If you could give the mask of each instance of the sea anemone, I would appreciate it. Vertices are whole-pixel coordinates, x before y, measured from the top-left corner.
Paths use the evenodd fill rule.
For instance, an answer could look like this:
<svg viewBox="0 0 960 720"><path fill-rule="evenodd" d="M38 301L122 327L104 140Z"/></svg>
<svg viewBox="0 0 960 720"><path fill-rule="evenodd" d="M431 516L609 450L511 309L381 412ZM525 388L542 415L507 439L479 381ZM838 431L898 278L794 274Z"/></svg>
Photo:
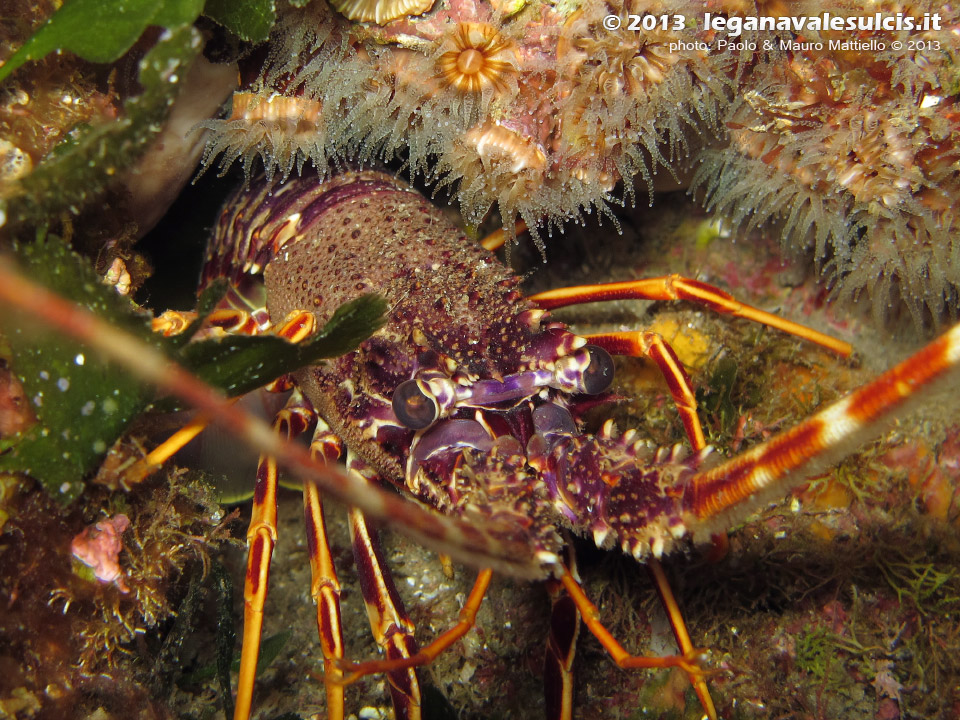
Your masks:
<svg viewBox="0 0 960 720"><path fill-rule="evenodd" d="M797 37L785 31L746 31L741 35L687 26L675 18L700 16L702 4L680 0L585 0L581 3L482 5L461 0L439 0L420 16L409 8L387 24L382 4L370 20L351 24L319 3L286 13L273 35L268 60L253 82L236 96L232 117L206 124L216 130L204 161L222 154L224 165L240 159L248 175L257 156L271 172L287 174L310 159L322 175L344 160L404 159L407 171L452 192L469 223L476 226L495 208L508 231L522 218L543 252L539 228L578 218L595 208L608 213L616 184L624 180L624 196L632 198L634 178L640 175L652 193L654 172L665 169L677 175L697 165L695 184L708 206L748 229L770 222L780 223L787 247L814 250L819 271L841 297L869 292L878 320L903 304L918 325L935 325L943 315L955 314L960 262L953 235L958 178L955 105L957 33L864 31L851 38L827 31ZM820 15L816 5L727 1L710 5L714 15ZM881 1L877 10L921 15L933 6L926 0L907 7ZM875 51L829 46L840 38L886 43ZM894 41L923 40L901 56L891 50ZM941 7L945 27L956 28L958 12ZM863 7L847 2L836 12L863 15ZM740 39L739 49L720 43Z"/></svg>
<svg viewBox="0 0 960 720"><path fill-rule="evenodd" d="M418 22L416 28L422 38L411 42L402 24L395 30L397 46L372 51L372 57L389 93L389 99L369 123L373 129L365 144L388 156L398 153L407 159L411 174L430 173L435 159L458 138L490 114L502 114L518 92L519 63L515 43L498 24L476 20L444 21L438 26L429 20ZM394 35L377 33L377 42L383 42Z"/></svg>
<svg viewBox="0 0 960 720"><path fill-rule="evenodd" d="M737 55L717 50L712 36L678 25L675 17L696 17L693 6L647 0L589 0L565 22L558 55L570 93L570 100L587 124L596 124L600 137L629 135L636 143L622 144L622 152L634 156L632 162L639 172L651 165L667 165L719 132L719 110L732 94L731 67ZM608 17L622 18L618 28L610 30L604 25ZM656 21L637 28L631 18Z"/></svg>
<svg viewBox="0 0 960 720"><path fill-rule="evenodd" d="M516 53L512 42L506 38L493 26L486 23L464 22L458 24L453 32L443 40L440 55L435 59L441 85L452 87L462 94L476 96L496 90L502 92L506 91L510 82L516 74Z"/></svg>
<svg viewBox="0 0 960 720"><path fill-rule="evenodd" d="M326 165L326 134L323 129L322 102L301 97L290 97L278 95L268 97L252 92L236 92L233 97L231 112L227 120L206 122L204 126L218 130L217 138L207 146L204 162L222 153L221 165L225 168L239 158L243 164L245 175L250 178L253 159L259 156L269 175L278 170L286 177L296 164L299 170L305 158L312 158L321 168Z"/></svg>
<svg viewBox="0 0 960 720"><path fill-rule="evenodd" d="M468 223L479 224L487 213L492 199L498 203L501 215L506 223L519 215L534 228L539 222L540 214L529 207L531 198L542 198L549 190L547 179L547 156L543 149L523 134L502 125L488 123L469 130L443 157L443 168L448 174L445 184L455 178L459 180L458 195Z"/></svg>

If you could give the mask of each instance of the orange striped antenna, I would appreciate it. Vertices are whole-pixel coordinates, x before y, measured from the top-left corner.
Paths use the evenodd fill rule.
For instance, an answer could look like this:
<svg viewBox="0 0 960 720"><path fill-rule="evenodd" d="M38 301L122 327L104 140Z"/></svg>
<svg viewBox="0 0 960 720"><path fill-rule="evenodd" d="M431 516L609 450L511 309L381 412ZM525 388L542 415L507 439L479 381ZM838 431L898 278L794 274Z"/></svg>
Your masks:
<svg viewBox="0 0 960 720"><path fill-rule="evenodd" d="M861 445L881 435L892 420L908 412L911 407L951 382L957 383L960 369L960 323L939 338L873 381L783 433L713 468L699 472L692 477L686 493L685 506L696 518L694 539L699 542L708 540L713 532L728 528L757 508L780 497L812 475L838 462Z"/></svg>

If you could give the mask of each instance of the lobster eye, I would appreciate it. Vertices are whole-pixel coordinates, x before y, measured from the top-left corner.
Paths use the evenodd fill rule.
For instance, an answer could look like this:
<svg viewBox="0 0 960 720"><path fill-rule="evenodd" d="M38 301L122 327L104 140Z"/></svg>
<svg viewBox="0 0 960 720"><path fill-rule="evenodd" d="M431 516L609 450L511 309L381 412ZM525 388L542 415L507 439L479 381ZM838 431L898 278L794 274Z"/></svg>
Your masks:
<svg viewBox="0 0 960 720"><path fill-rule="evenodd" d="M398 385L393 394L392 405L395 415L404 426L414 430L420 430L428 427L435 422L439 414L439 407L435 399L421 388L421 384L416 380L409 380Z"/></svg>
<svg viewBox="0 0 960 720"><path fill-rule="evenodd" d="M589 345L585 347L589 356L589 361L582 374L582 387L584 393L594 395L605 391L612 385L614 374L614 363L610 354L605 350L597 346Z"/></svg>

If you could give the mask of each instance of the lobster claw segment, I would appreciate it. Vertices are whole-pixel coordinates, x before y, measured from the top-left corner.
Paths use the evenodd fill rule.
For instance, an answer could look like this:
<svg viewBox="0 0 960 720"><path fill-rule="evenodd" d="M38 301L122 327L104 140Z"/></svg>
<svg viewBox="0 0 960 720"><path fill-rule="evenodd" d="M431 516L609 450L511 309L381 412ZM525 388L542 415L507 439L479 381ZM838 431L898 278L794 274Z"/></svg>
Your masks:
<svg viewBox="0 0 960 720"><path fill-rule="evenodd" d="M528 445L528 451L536 447L538 455L530 456L530 462L537 470L555 507L577 532L591 537L599 547L609 547L615 544L640 561L650 556L658 558L671 551L685 535L692 517L683 504L684 490L691 476L711 451L709 448L688 457L681 445L669 450L654 451L648 443L634 440L634 433L628 432L618 438L602 433L596 436L578 435L562 435Z"/></svg>

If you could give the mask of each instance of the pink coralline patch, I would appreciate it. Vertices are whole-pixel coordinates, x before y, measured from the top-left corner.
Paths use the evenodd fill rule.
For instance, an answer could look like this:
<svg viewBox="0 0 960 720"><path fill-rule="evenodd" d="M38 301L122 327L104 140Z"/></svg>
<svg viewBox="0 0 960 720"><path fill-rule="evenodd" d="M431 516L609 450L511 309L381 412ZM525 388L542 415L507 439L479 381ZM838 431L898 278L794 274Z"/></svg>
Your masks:
<svg viewBox="0 0 960 720"><path fill-rule="evenodd" d="M93 569L98 580L105 583L114 582L122 593L129 592L118 563L118 556L123 546L121 536L131 523L125 514L119 514L114 517L97 523L78 534L72 541L71 550L74 556Z"/></svg>
<svg viewBox="0 0 960 720"><path fill-rule="evenodd" d="M877 714L876 716L877 720L900 720L901 714L900 716L899 704L894 700L890 698L882 698L878 704Z"/></svg>
<svg viewBox="0 0 960 720"><path fill-rule="evenodd" d="M844 634L849 618L841 603L836 601L830 601L823 606L822 610L824 618L829 621L831 632L840 635Z"/></svg>
<svg viewBox="0 0 960 720"><path fill-rule="evenodd" d="M931 516L944 521L950 521L960 495L960 428L953 427L948 430L946 439L940 447L934 450L921 443L907 443L891 449L881 457L881 462L890 467L905 470L910 485L916 488L924 510Z"/></svg>
<svg viewBox="0 0 960 720"><path fill-rule="evenodd" d="M7 368L0 367L0 436L11 436L28 428L33 421L33 418L21 385Z"/></svg>

